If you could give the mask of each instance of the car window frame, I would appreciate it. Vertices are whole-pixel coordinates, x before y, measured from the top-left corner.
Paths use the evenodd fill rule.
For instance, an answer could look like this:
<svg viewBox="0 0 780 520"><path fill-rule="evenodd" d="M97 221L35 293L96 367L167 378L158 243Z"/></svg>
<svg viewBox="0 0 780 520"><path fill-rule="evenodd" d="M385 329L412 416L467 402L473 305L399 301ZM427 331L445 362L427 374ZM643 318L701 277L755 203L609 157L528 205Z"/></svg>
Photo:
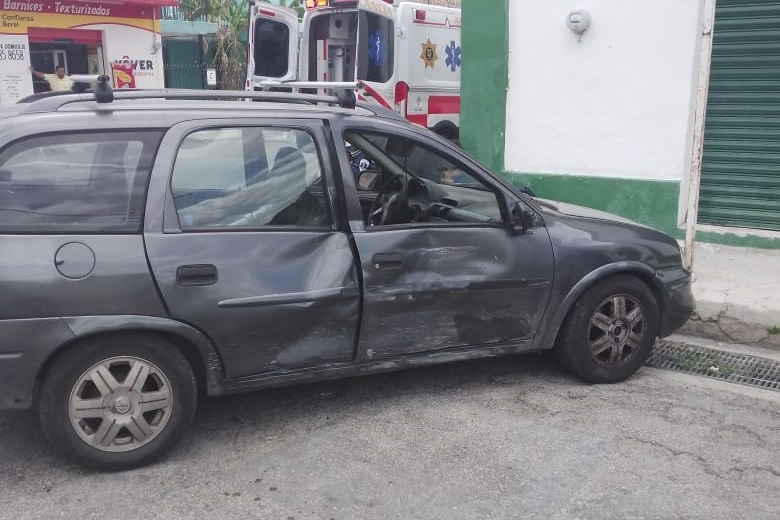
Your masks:
<svg viewBox="0 0 780 520"><path fill-rule="evenodd" d="M155 186L155 191L149 190L150 195L162 193L150 206L152 211L147 210L148 224L145 228L145 233L183 234L234 233L279 232L322 232L336 229L338 212L328 150L324 136L323 123L320 118L295 118L263 117L245 118L227 118L193 119L173 125L163 139L165 150L165 160L156 164L151 176ZM223 128L262 128L304 131L311 135L320 161L324 200L330 219L330 224L325 226L280 225L220 227L216 226L192 228L182 228L173 197L172 180L177 154L183 142L190 134L203 130L213 130Z"/></svg>
<svg viewBox="0 0 780 520"><path fill-rule="evenodd" d="M378 194L378 191L358 190L351 171L345 146L337 147L342 179L345 189L345 197L349 214L349 220L354 230L370 232L428 228L469 227L478 227L505 228L512 225L508 207L516 197L512 196L491 176L485 175L484 167L476 167L465 157L458 155L457 151L442 146L428 135L392 121L387 120L380 122L367 122L362 118L351 117L342 119L334 128L333 132L338 138L334 140L334 146L344 142L345 135L351 131L397 136L411 139L424 148L440 155L454 165L464 168L468 175L482 183L495 196L501 216L501 222L423 222L377 226L370 226L365 224L360 203L360 194ZM430 132L427 128L422 130Z"/></svg>

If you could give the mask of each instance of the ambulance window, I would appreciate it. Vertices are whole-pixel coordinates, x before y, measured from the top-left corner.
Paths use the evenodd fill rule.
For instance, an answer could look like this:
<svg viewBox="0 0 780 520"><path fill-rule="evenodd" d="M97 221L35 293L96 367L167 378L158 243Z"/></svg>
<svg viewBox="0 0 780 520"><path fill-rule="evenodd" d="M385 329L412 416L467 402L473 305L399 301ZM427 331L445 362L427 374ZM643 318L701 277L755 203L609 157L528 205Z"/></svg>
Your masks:
<svg viewBox="0 0 780 520"><path fill-rule="evenodd" d="M258 76L271 77L284 77L289 71L289 56L290 34L289 27L285 24L274 20L258 19L255 25L255 42L254 53L255 69L254 74Z"/></svg>
<svg viewBox="0 0 780 520"><path fill-rule="evenodd" d="M394 39L395 33L393 20L372 13L361 12L359 23L358 79L366 81L385 83L393 77L394 49Z"/></svg>

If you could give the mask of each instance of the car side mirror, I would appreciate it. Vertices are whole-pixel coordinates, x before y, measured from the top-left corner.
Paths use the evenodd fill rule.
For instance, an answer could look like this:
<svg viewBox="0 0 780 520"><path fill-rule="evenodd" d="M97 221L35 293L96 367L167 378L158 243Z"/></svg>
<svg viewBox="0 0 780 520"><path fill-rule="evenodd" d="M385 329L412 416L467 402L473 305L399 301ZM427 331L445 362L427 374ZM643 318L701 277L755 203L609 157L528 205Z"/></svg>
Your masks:
<svg viewBox="0 0 780 520"><path fill-rule="evenodd" d="M523 234L527 233L529 229L533 228L536 224L537 220L535 213L528 209L525 205L518 201L513 204L511 208L511 220L513 229Z"/></svg>

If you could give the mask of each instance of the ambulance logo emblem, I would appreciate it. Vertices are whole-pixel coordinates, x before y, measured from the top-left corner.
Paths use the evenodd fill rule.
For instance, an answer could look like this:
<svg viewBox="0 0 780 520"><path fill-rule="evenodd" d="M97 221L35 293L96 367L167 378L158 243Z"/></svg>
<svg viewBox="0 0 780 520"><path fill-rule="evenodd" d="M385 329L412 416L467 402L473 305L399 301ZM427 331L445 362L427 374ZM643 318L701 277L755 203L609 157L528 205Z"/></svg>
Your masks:
<svg viewBox="0 0 780 520"><path fill-rule="evenodd" d="M380 31L375 31L369 38L369 58L377 68L383 65L386 55L384 37Z"/></svg>
<svg viewBox="0 0 780 520"><path fill-rule="evenodd" d="M426 68L434 68L435 62L439 59L436 50L437 45L431 42L429 37L426 42L421 44L422 48L422 52L420 56L424 63Z"/></svg>
<svg viewBox="0 0 780 520"><path fill-rule="evenodd" d="M461 57L462 51L459 45L456 46L456 42L452 40L450 45L446 46L445 50L447 55L445 62L450 69L453 73L457 71L458 67L461 67L462 63Z"/></svg>

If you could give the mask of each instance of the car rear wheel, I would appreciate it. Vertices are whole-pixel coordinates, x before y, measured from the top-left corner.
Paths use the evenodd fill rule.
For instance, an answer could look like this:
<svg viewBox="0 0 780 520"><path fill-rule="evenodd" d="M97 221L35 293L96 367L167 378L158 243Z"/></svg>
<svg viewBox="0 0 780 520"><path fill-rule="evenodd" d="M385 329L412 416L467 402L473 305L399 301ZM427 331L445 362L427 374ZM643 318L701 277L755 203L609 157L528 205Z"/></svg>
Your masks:
<svg viewBox="0 0 780 520"><path fill-rule="evenodd" d="M43 429L50 441L80 464L99 470L122 470L145 465L159 458L175 444L188 428L196 407L197 389L192 371L187 361L174 345L162 339L137 335L94 340L78 345L56 360L42 382L39 404L39 413Z"/></svg>
<svg viewBox="0 0 780 520"><path fill-rule="evenodd" d="M634 276L620 275L602 281L585 293L572 308L555 344L555 354L560 363L571 372L584 380L594 383L615 383L625 380L640 368L648 358L657 337L659 324L659 307L652 290L642 281Z"/></svg>

